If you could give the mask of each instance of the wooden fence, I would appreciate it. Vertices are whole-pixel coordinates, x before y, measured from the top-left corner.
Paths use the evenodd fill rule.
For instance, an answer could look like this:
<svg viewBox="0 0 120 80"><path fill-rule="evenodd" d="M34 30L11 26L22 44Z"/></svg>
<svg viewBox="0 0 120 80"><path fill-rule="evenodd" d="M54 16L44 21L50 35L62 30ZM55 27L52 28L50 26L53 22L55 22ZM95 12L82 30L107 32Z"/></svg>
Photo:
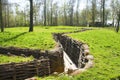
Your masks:
<svg viewBox="0 0 120 80"><path fill-rule="evenodd" d="M40 59L42 60L37 60L29 62L23 63L14 63L4 64L0 64L0 80L23 80L30 77L35 76L43 76L51 74L50 73L50 66L49 59Z"/></svg>

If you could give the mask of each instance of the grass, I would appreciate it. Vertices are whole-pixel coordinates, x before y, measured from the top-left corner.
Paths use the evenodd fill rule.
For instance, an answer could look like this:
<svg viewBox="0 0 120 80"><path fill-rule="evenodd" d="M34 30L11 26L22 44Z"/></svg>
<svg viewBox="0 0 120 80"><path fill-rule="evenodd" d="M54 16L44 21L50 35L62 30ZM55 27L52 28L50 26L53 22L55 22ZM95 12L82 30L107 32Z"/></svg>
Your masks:
<svg viewBox="0 0 120 80"><path fill-rule="evenodd" d="M57 27L49 27L49 25L46 29L46 27L42 27L38 26L39 27L34 27L34 32L26 32L28 31L28 27L24 27L10 28L6 28L4 33L0 33L0 46L7 47L11 46L23 48L39 49L44 50L53 48L55 45L55 41L53 39L52 33L59 32L59 33L64 32L68 32L80 29L80 27L65 27L61 26Z"/></svg>
<svg viewBox="0 0 120 80"><path fill-rule="evenodd" d="M46 50L50 49L54 47L56 43L55 42L53 39L52 33L53 33L57 32L56 33L60 32L58 33L64 32L68 32L80 29L80 27L66 27L68 26L51 27L50 26L44 27L36 26L38 27L34 27L34 32L28 32L28 27L23 27L9 28L5 28L5 32L1 33L0 31L0 46L4 47L8 47L12 46L15 47L24 48L37 49ZM15 56L12 57L11 55L11 57L3 55L0 55L0 64L4 63L15 62L20 62L32 60L31 56L30 58L19 57Z"/></svg>
<svg viewBox="0 0 120 80"><path fill-rule="evenodd" d="M120 76L120 32L118 33L115 32L111 30L103 29L97 29L99 30L94 30L78 33L76 33L70 34L68 35L77 40L82 41L88 44L90 48L91 53L94 57L95 58L94 62L95 62L94 68L92 68L83 73L73 77L65 75L61 75L56 77L52 76L50 76L43 78L39 78L39 80L110 80L112 79ZM34 32L28 33L28 28L21 27L17 28L7 28L5 32L4 33L0 33L0 45L5 47L10 46L20 47L25 48L40 49L44 50L46 49L50 49L54 47L55 43L52 37L51 33L56 32L67 32L77 30L81 28L75 27L63 27L59 26L61 27L47 27L49 28L41 27L35 27ZM2 58L1 56L0 59L2 63ZM16 61L14 60L10 59L13 61ZM8 62L10 61L6 61L4 62ZM3 59L7 59L5 58L3 58ZM115 79L118 80L120 79Z"/></svg>
<svg viewBox="0 0 120 80"><path fill-rule="evenodd" d="M30 61L34 59L31 55L31 57L28 57L24 58L26 57L16 56L8 56L0 54L0 64L10 63L14 62L17 63L22 62L26 62Z"/></svg>
<svg viewBox="0 0 120 80"><path fill-rule="evenodd" d="M78 33L68 35L75 39L82 41L88 44L90 47L91 54L95 57L95 64L94 68L93 68L82 74L75 77L75 80L111 80L109 79L114 78L120 76L120 62L119 64L120 60L120 33L117 33L111 30L103 29L99 29L101 30L95 30Z"/></svg>
<svg viewBox="0 0 120 80"><path fill-rule="evenodd" d="M39 78L39 80L120 80L120 79L117 79L117 77L120 77L120 32L118 33L115 32L111 30L105 29L96 29L98 30L93 30L84 32L69 34L69 36L77 40L87 43L89 45L91 53L94 57L95 58L94 61L95 64L93 68L89 69L81 74L79 74L76 76L70 77L72 76L61 75L57 77L51 76L44 78Z"/></svg>

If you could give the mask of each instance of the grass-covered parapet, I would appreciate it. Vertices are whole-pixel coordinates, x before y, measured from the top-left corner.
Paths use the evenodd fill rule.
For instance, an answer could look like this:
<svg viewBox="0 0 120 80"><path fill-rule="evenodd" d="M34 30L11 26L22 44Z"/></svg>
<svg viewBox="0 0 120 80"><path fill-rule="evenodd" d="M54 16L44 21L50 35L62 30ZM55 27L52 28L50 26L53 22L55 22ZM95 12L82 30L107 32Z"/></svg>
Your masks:
<svg viewBox="0 0 120 80"><path fill-rule="evenodd" d="M109 80L113 78L115 78L119 76L120 76L120 62L119 64L120 60L120 33L117 33L111 30L103 29L99 29L97 30L93 30L80 33L69 34L69 36L70 36L75 39L78 40L82 41L88 44L90 48L91 54L94 56L95 60L94 59L95 63L95 64L94 68L91 69L86 72L83 72L85 73L78 75L80 76L77 76L75 80L81 79L82 80Z"/></svg>
<svg viewBox="0 0 120 80"><path fill-rule="evenodd" d="M54 48L54 47L56 43L53 38L52 33L58 33L69 32L81 29L80 27L69 27L63 26L53 27L49 26L45 27L37 26L38 27L34 27L34 32L30 32L29 34L28 29L28 27L24 27L10 28L6 28L5 31L6 32L0 33L0 46L4 47L8 47L12 46L15 47L24 48L37 49L46 50Z"/></svg>

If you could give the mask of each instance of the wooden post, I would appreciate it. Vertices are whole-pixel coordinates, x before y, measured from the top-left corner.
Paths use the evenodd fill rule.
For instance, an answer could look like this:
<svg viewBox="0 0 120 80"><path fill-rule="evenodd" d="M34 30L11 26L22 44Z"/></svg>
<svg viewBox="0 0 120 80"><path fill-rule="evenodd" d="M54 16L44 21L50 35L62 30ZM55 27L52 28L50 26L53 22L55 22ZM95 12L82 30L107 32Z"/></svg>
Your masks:
<svg viewBox="0 0 120 80"><path fill-rule="evenodd" d="M48 69L49 73L48 74L52 73L51 72L50 64L50 60L48 58L47 60L48 64L47 62L48 65Z"/></svg>
<svg viewBox="0 0 120 80"><path fill-rule="evenodd" d="M14 76L13 74L13 80L16 80L16 64L15 63L11 63L11 64L13 68L13 72Z"/></svg>
<svg viewBox="0 0 120 80"><path fill-rule="evenodd" d="M36 72L37 76L39 76L39 67L38 63L40 63L36 60L35 60Z"/></svg>

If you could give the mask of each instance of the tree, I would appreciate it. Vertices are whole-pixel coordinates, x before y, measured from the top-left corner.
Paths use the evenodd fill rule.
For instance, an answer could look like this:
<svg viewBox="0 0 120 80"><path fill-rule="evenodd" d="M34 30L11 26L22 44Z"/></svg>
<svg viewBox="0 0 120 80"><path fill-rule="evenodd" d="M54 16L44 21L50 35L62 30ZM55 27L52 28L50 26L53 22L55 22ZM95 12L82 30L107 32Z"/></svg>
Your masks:
<svg viewBox="0 0 120 80"><path fill-rule="evenodd" d="M95 26L96 12L96 0L92 0L92 26Z"/></svg>
<svg viewBox="0 0 120 80"><path fill-rule="evenodd" d="M116 18L117 22L116 31L117 33L119 31L120 21L120 1L118 0L116 0L116 6L115 4L116 10Z"/></svg>
<svg viewBox="0 0 120 80"><path fill-rule="evenodd" d="M57 2L53 4L53 16L54 14L53 21L53 25L56 26L58 25L58 3Z"/></svg>
<svg viewBox="0 0 120 80"><path fill-rule="evenodd" d="M115 22L115 29L117 33L119 31L120 21L120 0L111 0L111 6L110 4L112 13L113 24L113 26Z"/></svg>
<svg viewBox="0 0 120 80"><path fill-rule="evenodd" d="M35 0L33 6L33 13L34 19L33 17L34 21L34 25L38 25L39 23L39 19L40 19L39 15L40 11L39 11L43 2L42 0Z"/></svg>
<svg viewBox="0 0 120 80"><path fill-rule="evenodd" d="M53 16L52 18L53 14L53 0L50 0L51 10L51 20L50 24L52 25L53 21Z"/></svg>
<svg viewBox="0 0 120 80"><path fill-rule="evenodd" d="M48 25L46 24L47 20L46 15L46 0L44 0L44 26Z"/></svg>
<svg viewBox="0 0 120 80"><path fill-rule="evenodd" d="M51 14L50 7L50 2L52 1L48 0L46 3L46 25L51 25L51 21L50 17L51 19L51 15L50 12Z"/></svg>
<svg viewBox="0 0 120 80"><path fill-rule="evenodd" d="M77 20L76 19L77 24L76 24L78 27L79 23L79 8L80 0L77 0L77 6L76 10L77 9L76 14L76 18Z"/></svg>
<svg viewBox="0 0 120 80"><path fill-rule="evenodd" d="M120 31L119 30L120 22L120 10L117 15L118 19L117 20L116 32Z"/></svg>
<svg viewBox="0 0 120 80"><path fill-rule="evenodd" d="M68 25L68 21L67 12L67 4L68 3L64 2L64 6L63 9L64 7L63 13L64 11L64 25Z"/></svg>
<svg viewBox="0 0 120 80"><path fill-rule="evenodd" d="M73 26L73 19L74 7L75 0L71 0L69 1L70 9L70 26Z"/></svg>
<svg viewBox="0 0 120 80"><path fill-rule="evenodd" d="M102 17L102 25L104 28L105 24L105 0L101 0L101 7L102 11L101 9L102 13L101 11L102 15L101 14Z"/></svg>
<svg viewBox="0 0 120 80"><path fill-rule="evenodd" d="M9 6L11 5L7 5L7 19L8 19L7 23L7 27L9 27L9 17L10 7Z"/></svg>
<svg viewBox="0 0 120 80"><path fill-rule="evenodd" d="M30 23L29 32L33 32L33 0L30 0Z"/></svg>
<svg viewBox="0 0 120 80"><path fill-rule="evenodd" d="M111 5L110 3L112 15L112 26L114 26L115 22L115 0L111 0Z"/></svg>
<svg viewBox="0 0 120 80"><path fill-rule="evenodd" d="M3 22L2 15L2 0L0 0L0 22L1 32L4 32Z"/></svg>
<svg viewBox="0 0 120 80"><path fill-rule="evenodd" d="M90 20L91 18L90 18L91 17L91 12L90 12L91 10L90 9L87 9L87 13L86 13L86 9L81 10L81 13L80 13L80 25L82 25L82 26L87 26L87 23L89 20L92 21ZM86 15L86 14L88 14Z"/></svg>
<svg viewBox="0 0 120 80"><path fill-rule="evenodd" d="M11 6L9 5L8 0L2 0L2 13L3 14L2 17L3 17L3 25L4 27L8 27L9 26L8 21L9 21L9 7ZM8 6L9 6L9 7Z"/></svg>

